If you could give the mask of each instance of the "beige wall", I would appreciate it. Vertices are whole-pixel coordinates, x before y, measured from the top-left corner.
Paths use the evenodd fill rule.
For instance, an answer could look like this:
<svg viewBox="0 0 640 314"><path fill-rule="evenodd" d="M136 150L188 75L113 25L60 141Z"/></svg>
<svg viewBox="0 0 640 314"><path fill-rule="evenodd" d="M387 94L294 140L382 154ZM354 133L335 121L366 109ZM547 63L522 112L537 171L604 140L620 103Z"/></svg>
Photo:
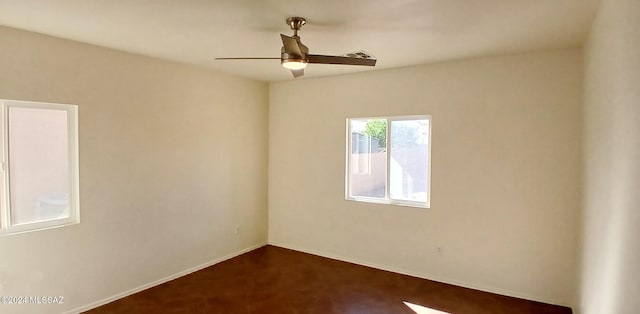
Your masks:
<svg viewBox="0 0 640 314"><path fill-rule="evenodd" d="M640 305L640 185L640 0L603 0L586 48L586 96L585 107L584 230L580 294L580 312L586 314L614 313L619 314L639 313Z"/></svg>
<svg viewBox="0 0 640 314"><path fill-rule="evenodd" d="M56 313L84 306L261 244L266 241L267 98L267 84L212 73L204 70L6 28L0 28L0 98L77 104L79 108L80 184L81 224L39 232L0 237L0 295L63 295L66 304L58 306L3 306L0 311L16 313ZM235 235L235 225L240 225L240 233Z"/></svg>
<svg viewBox="0 0 640 314"><path fill-rule="evenodd" d="M269 243L471 287L560 304L574 305L579 228L582 77L582 56L579 49L452 62L338 77L290 81L270 84L269 140ZM345 117L432 114L432 200L430 209L370 204L344 200Z"/></svg>

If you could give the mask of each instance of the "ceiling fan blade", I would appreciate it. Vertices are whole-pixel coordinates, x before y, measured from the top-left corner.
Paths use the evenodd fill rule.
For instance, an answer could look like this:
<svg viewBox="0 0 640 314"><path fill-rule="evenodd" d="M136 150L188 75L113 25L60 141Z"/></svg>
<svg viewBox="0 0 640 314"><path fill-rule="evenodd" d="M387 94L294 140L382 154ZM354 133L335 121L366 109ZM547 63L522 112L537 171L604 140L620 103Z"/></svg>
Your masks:
<svg viewBox="0 0 640 314"><path fill-rule="evenodd" d="M272 57L230 57L226 58L215 58L215 60L279 60L282 58Z"/></svg>
<svg viewBox="0 0 640 314"><path fill-rule="evenodd" d="M310 54L307 55L308 63L329 64L353 65L368 66L375 66L377 59L358 58L338 56L318 55L314 55Z"/></svg>
<svg viewBox="0 0 640 314"><path fill-rule="evenodd" d="M298 41L296 38L287 36L283 34L281 34L281 38L283 43L284 49L287 54L296 56L301 57L302 57L302 52L299 46Z"/></svg>
<svg viewBox="0 0 640 314"><path fill-rule="evenodd" d="M291 70L292 73L294 78L300 77L304 75L304 67L303 69L293 70Z"/></svg>

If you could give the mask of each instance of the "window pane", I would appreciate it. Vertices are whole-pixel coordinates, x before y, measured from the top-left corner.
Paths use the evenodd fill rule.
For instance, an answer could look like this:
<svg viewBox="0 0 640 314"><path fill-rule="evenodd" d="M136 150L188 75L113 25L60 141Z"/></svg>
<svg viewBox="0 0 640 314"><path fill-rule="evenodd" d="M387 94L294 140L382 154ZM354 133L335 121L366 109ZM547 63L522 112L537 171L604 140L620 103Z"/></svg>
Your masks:
<svg viewBox="0 0 640 314"><path fill-rule="evenodd" d="M350 129L351 151L349 170L349 190L350 196L359 197L364 197L385 198L386 182L386 134L387 122L383 119L364 119L360 120L350 120Z"/></svg>
<svg viewBox="0 0 640 314"><path fill-rule="evenodd" d="M428 180L428 159L429 122L426 118L421 120L413 120L391 121L390 139L390 185L389 192L392 199L427 202Z"/></svg>
<svg viewBox="0 0 640 314"><path fill-rule="evenodd" d="M9 179L11 223L14 225L69 217L69 167L67 123L67 112L63 110L10 107L8 113L9 127L8 131L9 147Z"/></svg>

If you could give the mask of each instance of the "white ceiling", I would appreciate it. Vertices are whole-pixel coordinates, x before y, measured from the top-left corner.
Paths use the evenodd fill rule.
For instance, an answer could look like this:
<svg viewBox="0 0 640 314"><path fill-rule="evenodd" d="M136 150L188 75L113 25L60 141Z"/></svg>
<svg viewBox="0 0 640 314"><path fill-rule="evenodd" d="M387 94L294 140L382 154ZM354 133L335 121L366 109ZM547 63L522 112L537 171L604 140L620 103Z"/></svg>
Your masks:
<svg viewBox="0 0 640 314"><path fill-rule="evenodd" d="M291 36L291 31L284 21L289 16L303 16L308 20L300 34L303 43L315 54L340 55L349 52L363 50L377 57L378 63L375 69L365 67L309 64L304 77L313 77L414 65L455 59L538 50L580 46L587 34L600 0L277 0L0 0L0 24L8 26L150 56L187 63L264 81L293 80L289 71L281 67L278 60L214 61L214 57L279 57L281 42L279 32Z"/></svg>

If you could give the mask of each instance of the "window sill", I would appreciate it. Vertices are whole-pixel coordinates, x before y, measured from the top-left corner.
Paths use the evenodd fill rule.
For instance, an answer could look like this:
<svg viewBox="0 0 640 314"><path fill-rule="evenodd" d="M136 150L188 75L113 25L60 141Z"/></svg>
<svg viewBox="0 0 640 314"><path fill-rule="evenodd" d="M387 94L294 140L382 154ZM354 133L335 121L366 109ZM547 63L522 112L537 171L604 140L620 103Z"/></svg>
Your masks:
<svg viewBox="0 0 640 314"><path fill-rule="evenodd" d="M420 208L430 208L429 201L425 202L412 201L406 200L396 200L384 199L364 197L347 197L346 200L351 201L371 203L389 205Z"/></svg>

